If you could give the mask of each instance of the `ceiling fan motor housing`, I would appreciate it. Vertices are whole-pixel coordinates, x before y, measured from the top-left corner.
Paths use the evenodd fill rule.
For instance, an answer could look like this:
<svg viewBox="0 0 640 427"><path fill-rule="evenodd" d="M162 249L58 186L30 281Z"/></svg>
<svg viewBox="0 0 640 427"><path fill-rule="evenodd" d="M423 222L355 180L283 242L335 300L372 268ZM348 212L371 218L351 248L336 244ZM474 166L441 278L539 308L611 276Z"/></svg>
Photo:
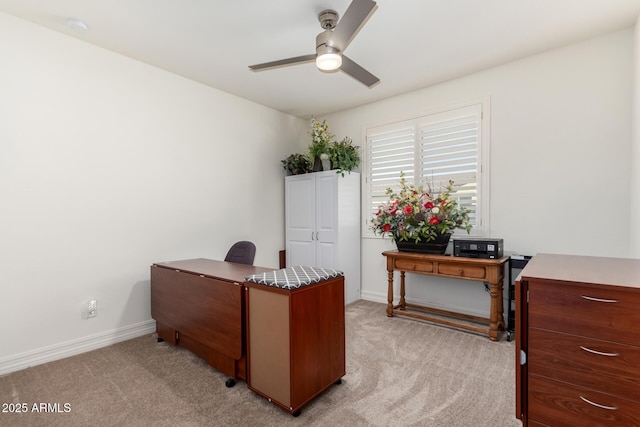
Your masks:
<svg viewBox="0 0 640 427"><path fill-rule="evenodd" d="M340 51L336 48L330 45L329 40L332 34L332 30L325 30L317 35L316 40L316 46L317 54L321 54L321 52L318 50L322 48L322 53L324 53L336 53ZM324 50L325 47L330 50Z"/></svg>
<svg viewBox="0 0 640 427"><path fill-rule="evenodd" d="M318 19L320 23L322 28L326 30L330 30L334 29L337 24L339 16L337 12L329 9L321 11L318 15Z"/></svg>

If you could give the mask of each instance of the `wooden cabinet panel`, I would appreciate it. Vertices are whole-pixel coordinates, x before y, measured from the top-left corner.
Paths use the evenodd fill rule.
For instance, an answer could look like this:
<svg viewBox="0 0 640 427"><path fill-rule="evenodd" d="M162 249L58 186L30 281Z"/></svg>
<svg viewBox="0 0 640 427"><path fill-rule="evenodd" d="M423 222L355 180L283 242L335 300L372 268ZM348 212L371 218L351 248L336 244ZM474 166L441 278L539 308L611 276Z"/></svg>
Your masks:
<svg viewBox="0 0 640 427"><path fill-rule="evenodd" d="M249 358L250 386L260 391L285 407L291 407L291 384L289 307L290 301L288 295L270 291L267 287L260 288L248 288L250 302L247 312L250 333L248 333L248 347L251 353Z"/></svg>
<svg viewBox="0 0 640 427"><path fill-rule="evenodd" d="M636 401L629 400L618 396L614 396L556 381L530 374L529 378L528 403L528 413L530 419L555 427L565 427L588 426L626 427L640 425L640 404Z"/></svg>
<svg viewBox="0 0 640 427"><path fill-rule="evenodd" d="M640 347L600 340L532 328L529 331L529 352L528 357L529 373L544 376L552 375L557 380L585 387L596 389L605 393L624 396L640 402L640 372L638 368L640 364Z"/></svg>
<svg viewBox="0 0 640 427"><path fill-rule="evenodd" d="M640 292L626 291L606 286L601 287L584 284L560 284L548 281L530 280L529 285L529 327L566 332L571 334L596 337L608 340L636 345L640 345L640 330L637 326L640 322Z"/></svg>
<svg viewBox="0 0 640 427"><path fill-rule="evenodd" d="M246 378L246 367L244 326L243 284L244 278L253 274L268 272L274 269L205 259L191 259L152 264L151 269L151 314L156 323L156 330L159 338L172 345L179 345L206 359L210 366L234 378Z"/></svg>
<svg viewBox="0 0 640 427"><path fill-rule="evenodd" d="M152 317L161 324L171 325L175 330L187 334L201 343L236 359L240 358L242 351L242 288L240 284L159 267L153 267L151 271L152 291L151 295Z"/></svg>

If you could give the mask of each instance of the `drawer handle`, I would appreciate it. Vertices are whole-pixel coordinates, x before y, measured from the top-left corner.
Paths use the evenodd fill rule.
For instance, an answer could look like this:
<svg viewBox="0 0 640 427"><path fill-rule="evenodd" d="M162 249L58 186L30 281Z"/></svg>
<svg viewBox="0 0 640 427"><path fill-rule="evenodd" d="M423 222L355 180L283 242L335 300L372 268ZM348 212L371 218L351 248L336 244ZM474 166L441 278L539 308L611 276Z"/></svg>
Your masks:
<svg viewBox="0 0 640 427"><path fill-rule="evenodd" d="M591 297L583 295L581 295L582 298L587 300L592 301L608 303L614 303L618 302L618 300L608 299L604 299Z"/></svg>
<svg viewBox="0 0 640 427"><path fill-rule="evenodd" d="M599 408L609 410L618 410L618 407L616 406L607 406L596 403L589 400L582 396L579 396L582 401L583 399L583 401Z"/></svg>
<svg viewBox="0 0 640 427"><path fill-rule="evenodd" d="M580 346L581 349L588 352L599 355L603 356L614 357L619 356L619 353L610 353L602 352L590 349L586 347L582 346Z"/></svg>

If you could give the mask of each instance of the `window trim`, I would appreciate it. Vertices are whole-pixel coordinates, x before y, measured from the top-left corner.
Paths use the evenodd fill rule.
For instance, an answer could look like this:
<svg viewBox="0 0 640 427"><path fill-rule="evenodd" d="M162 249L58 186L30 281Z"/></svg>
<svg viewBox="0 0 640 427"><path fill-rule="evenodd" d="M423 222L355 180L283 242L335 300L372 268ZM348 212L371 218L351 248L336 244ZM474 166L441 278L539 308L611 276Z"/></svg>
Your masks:
<svg viewBox="0 0 640 427"><path fill-rule="evenodd" d="M361 170L362 190L361 203L361 237L379 239L383 237L376 234L370 229L371 219L371 213L368 209L369 204L368 177L369 179L368 150L368 143L367 134L369 129L398 125L404 122L421 120L428 116L477 105L481 107L481 116L478 149L478 171L479 177L477 181L479 202L477 206L479 222L473 229L470 235L479 237L488 236L490 228L490 125L491 121L490 106L490 95L444 106L436 107L420 113L402 116L379 123L374 123L364 126L362 130L363 152ZM419 144L417 139L414 143L414 156L418 156Z"/></svg>

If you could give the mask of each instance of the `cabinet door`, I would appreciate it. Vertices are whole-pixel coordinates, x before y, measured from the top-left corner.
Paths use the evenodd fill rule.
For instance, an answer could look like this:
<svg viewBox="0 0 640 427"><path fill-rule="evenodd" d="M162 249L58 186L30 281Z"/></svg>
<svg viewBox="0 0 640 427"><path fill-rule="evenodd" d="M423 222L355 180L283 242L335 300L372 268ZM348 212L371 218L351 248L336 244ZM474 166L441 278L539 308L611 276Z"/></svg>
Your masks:
<svg viewBox="0 0 640 427"><path fill-rule="evenodd" d="M285 177L285 221L287 266L303 265L314 266L316 261L316 232L315 225L316 221L315 208L316 193L315 188L315 178L313 174L305 174Z"/></svg>
<svg viewBox="0 0 640 427"><path fill-rule="evenodd" d="M338 174L331 172L316 174L316 186L315 209L316 217L315 222L316 232L316 262L315 266L334 269L337 269L338 219L337 192L338 180Z"/></svg>

